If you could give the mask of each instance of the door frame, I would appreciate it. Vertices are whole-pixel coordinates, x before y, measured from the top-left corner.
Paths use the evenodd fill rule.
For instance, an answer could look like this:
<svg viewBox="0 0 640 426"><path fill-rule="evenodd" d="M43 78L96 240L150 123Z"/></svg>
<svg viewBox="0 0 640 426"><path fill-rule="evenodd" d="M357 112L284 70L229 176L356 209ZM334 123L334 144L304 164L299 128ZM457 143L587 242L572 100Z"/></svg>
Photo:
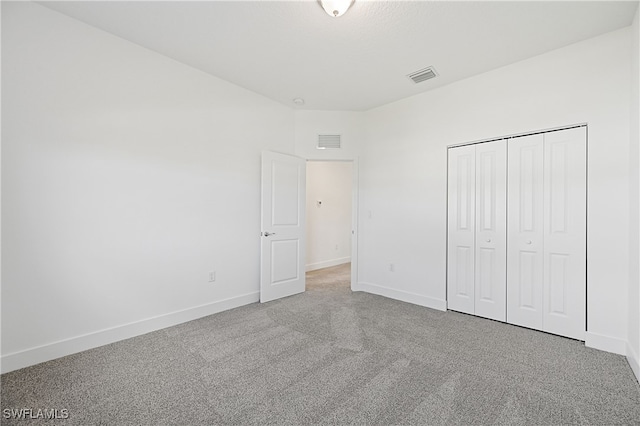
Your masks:
<svg viewBox="0 0 640 426"><path fill-rule="evenodd" d="M358 230L358 213L359 199L358 195L359 173L358 157L350 159L326 158L305 158L306 162L333 162L352 163L352 174L351 205L352 209L351 214L351 236L351 280L350 287L352 291L356 291L358 280L358 241L359 237ZM307 236L305 228L305 241ZM305 266L306 264L306 251L305 253Z"/></svg>

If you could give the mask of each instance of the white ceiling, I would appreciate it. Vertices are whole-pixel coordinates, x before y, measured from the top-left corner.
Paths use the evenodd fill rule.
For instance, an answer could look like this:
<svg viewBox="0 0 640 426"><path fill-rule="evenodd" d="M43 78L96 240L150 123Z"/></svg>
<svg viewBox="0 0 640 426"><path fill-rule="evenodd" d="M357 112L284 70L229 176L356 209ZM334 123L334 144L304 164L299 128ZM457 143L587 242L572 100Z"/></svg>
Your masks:
<svg viewBox="0 0 640 426"><path fill-rule="evenodd" d="M358 0L344 16L336 18L329 17L315 0L297 1L263 1L105 1L41 2L45 6L294 108L363 111L623 27L631 25L638 1L530 1L374 1ZM439 74L437 78L415 85L406 74L433 65ZM292 100L298 96L307 102L301 107L294 105Z"/></svg>

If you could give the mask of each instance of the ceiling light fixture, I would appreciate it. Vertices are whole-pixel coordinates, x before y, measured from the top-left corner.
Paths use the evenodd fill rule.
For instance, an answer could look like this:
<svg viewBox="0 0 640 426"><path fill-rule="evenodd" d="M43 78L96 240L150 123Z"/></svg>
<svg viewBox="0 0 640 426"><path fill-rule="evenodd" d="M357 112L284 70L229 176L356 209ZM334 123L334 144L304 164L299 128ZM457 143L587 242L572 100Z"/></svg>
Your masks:
<svg viewBox="0 0 640 426"><path fill-rule="evenodd" d="M300 98L294 98L293 101L293 103L299 106L301 106L305 104L305 103L304 99Z"/></svg>
<svg viewBox="0 0 640 426"><path fill-rule="evenodd" d="M322 7L326 13L333 17L338 17L344 14L351 6L355 0L318 0L318 2Z"/></svg>

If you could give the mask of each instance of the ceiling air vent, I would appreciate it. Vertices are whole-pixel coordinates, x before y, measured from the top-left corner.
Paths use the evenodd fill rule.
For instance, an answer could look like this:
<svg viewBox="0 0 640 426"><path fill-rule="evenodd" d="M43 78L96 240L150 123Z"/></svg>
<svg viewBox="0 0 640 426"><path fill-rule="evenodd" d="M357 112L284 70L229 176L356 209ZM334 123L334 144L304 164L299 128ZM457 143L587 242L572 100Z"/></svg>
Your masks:
<svg viewBox="0 0 640 426"><path fill-rule="evenodd" d="M341 148L341 135L337 134L319 134L318 136L317 149L337 149Z"/></svg>
<svg viewBox="0 0 640 426"><path fill-rule="evenodd" d="M429 67L424 69L423 69L410 74L407 77L411 79L416 84L433 78L438 75L433 67Z"/></svg>

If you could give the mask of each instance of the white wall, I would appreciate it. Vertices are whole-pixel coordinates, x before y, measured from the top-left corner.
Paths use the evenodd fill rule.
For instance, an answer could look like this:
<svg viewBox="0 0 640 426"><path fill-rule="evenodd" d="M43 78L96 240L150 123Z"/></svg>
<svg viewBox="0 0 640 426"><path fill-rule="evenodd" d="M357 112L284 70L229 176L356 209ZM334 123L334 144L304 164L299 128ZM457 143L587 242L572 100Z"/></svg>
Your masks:
<svg viewBox="0 0 640 426"><path fill-rule="evenodd" d="M260 152L264 149L294 153L294 110L32 3L2 2L2 115L2 229L2 370L9 370L258 300L260 212ZM217 282L207 283L209 270L217 270Z"/></svg>
<svg viewBox="0 0 640 426"><path fill-rule="evenodd" d="M1 300L2 300L2 246L1 242L2 238L2 220L0 220L0 332L2 329ZM3 187L2 182L2 137L0 134L0 212L2 212L2 205L1 188ZM2 44L2 6L0 3L0 47ZM0 373L2 364L1 360L2 348L2 340L0 335ZM0 129L2 129L2 112L1 101L0 104ZM2 62L2 56L0 53L0 76L1 78ZM0 100L3 99L2 92L2 84L0 84Z"/></svg>
<svg viewBox="0 0 640 426"><path fill-rule="evenodd" d="M306 194L307 232L306 270L310 271L351 262L352 199L352 181L353 163L345 161L308 161L307 166Z"/></svg>
<svg viewBox="0 0 640 426"><path fill-rule="evenodd" d="M631 77L632 75L630 138L630 191L629 195L630 203L630 260L629 297L629 328L627 356L636 376L640 381L640 92L639 88L640 70L640 26L639 21L640 7L636 12L631 31L632 43L631 56L632 60Z"/></svg>
<svg viewBox="0 0 640 426"><path fill-rule="evenodd" d="M627 336L627 299L629 275L629 205L630 29L626 28L369 111L366 115L366 147L360 157L359 274L358 288L441 309L445 309L446 255L446 150L447 145L580 123L588 123L589 156L588 165L588 345L620 353L625 351ZM389 263L395 263L395 273L389 270Z"/></svg>

